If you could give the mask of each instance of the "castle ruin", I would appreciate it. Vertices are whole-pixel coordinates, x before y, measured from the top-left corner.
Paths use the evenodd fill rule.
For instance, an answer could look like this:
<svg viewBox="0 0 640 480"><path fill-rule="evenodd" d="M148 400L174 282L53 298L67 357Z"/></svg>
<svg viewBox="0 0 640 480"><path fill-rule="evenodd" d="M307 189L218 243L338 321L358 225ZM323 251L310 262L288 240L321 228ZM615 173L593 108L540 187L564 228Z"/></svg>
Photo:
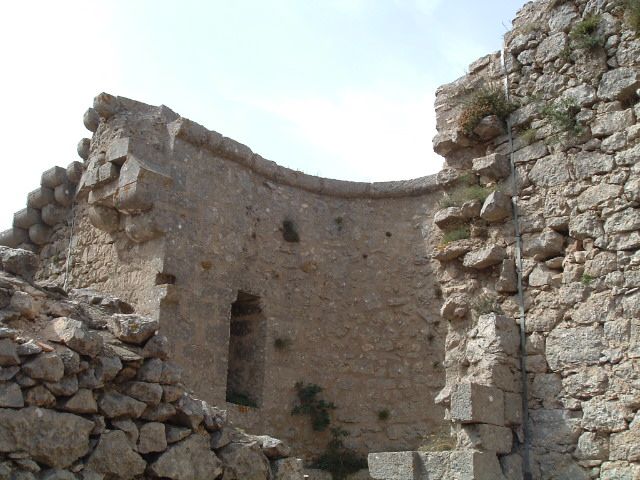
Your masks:
<svg viewBox="0 0 640 480"><path fill-rule="evenodd" d="M540 0L524 5L506 36L503 50L475 61L465 76L437 90L435 151L446 158L445 168L436 175L408 181L362 183L323 179L284 168L253 153L250 148L169 110L106 94L97 95L83 122L93 135L77 145L82 161L45 171L40 188L28 194L27 208L15 214L13 227L0 235L0 244L36 252L41 260L37 278L67 289L90 289L116 295L156 322L171 344L171 356L183 369L183 382L199 398L226 409L231 423L251 433L267 432L288 442L308 464L325 450L331 429L314 431L305 415L292 415L297 383L322 386L322 397L335 404L330 421L350 434L343 442L356 453L369 456L369 474L374 479L640 480L640 123L640 5L620 0Z"/></svg>

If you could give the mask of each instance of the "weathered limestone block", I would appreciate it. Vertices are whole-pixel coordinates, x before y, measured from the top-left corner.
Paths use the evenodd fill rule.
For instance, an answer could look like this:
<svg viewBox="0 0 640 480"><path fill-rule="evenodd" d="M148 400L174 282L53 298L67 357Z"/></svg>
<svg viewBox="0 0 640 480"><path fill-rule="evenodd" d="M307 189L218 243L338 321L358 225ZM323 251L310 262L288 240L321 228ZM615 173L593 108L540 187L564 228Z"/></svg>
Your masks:
<svg viewBox="0 0 640 480"><path fill-rule="evenodd" d="M572 87L565 90L562 96L565 99L572 99L576 103L581 106L591 106L597 101L596 90L593 86L582 84L575 87Z"/></svg>
<svg viewBox="0 0 640 480"><path fill-rule="evenodd" d="M584 432L579 438L577 447L574 455L577 459L584 460L607 460L609 457L609 439L604 435L599 435L594 432Z"/></svg>
<svg viewBox="0 0 640 480"><path fill-rule="evenodd" d="M41 211L42 219L43 223L50 226L54 226L61 223L65 222L68 214L68 209L54 203L47 205L43 207Z"/></svg>
<svg viewBox="0 0 640 480"><path fill-rule="evenodd" d="M165 425L167 443L170 444L176 443L186 438L193 433L190 428L185 428L168 425ZM211 448L214 448L213 443Z"/></svg>
<svg viewBox="0 0 640 480"><path fill-rule="evenodd" d="M91 390L85 389L79 389L72 397L65 401L62 407L63 409L72 413L85 414L92 414L98 412L98 407Z"/></svg>
<svg viewBox="0 0 640 480"><path fill-rule="evenodd" d="M450 226L458 224L463 223L466 219L460 207L450 207L437 211L434 217L434 222L439 228L443 229Z"/></svg>
<svg viewBox="0 0 640 480"><path fill-rule="evenodd" d="M0 385L0 407L5 408L22 408L24 405L24 400L22 392L19 385L13 382L2 382Z"/></svg>
<svg viewBox="0 0 640 480"><path fill-rule="evenodd" d="M146 467L146 463L142 457L134 451L128 441L125 433L119 429L114 431L106 432L101 435L97 446L87 461L87 468L93 471L104 475L122 479L130 479L142 474Z"/></svg>
<svg viewBox="0 0 640 480"><path fill-rule="evenodd" d="M155 475L159 477L168 478L172 480L209 480L212 478L216 478L223 472L222 463L215 454L210 450L208 437L197 434L193 434L186 439L173 445L154 462L149 466L149 470Z"/></svg>
<svg viewBox="0 0 640 480"><path fill-rule="evenodd" d="M505 133L505 126L503 121L495 115L491 115L481 119L477 126L473 129L473 133L482 141L487 141Z"/></svg>
<svg viewBox="0 0 640 480"><path fill-rule="evenodd" d="M406 452L396 452L370 453L368 456L368 463L370 474L374 479L385 480L415 480L416 462L417 453L408 451Z"/></svg>
<svg viewBox="0 0 640 480"><path fill-rule="evenodd" d="M58 166L55 166L44 172L41 177L41 185L46 188L53 189L59 185L63 184L67 180L66 169Z"/></svg>
<svg viewBox="0 0 640 480"><path fill-rule="evenodd" d="M571 217L569 223L569 235L573 238L580 240L588 238L594 239L602 236L604 232L602 223L598 215L595 211L587 211L587 212L580 214Z"/></svg>
<svg viewBox="0 0 640 480"><path fill-rule="evenodd" d="M480 213L480 217L490 222L498 222L510 217L512 213L511 198L499 191L494 191L486 199L483 205Z"/></svg>
<svg viewBox="0 0 640 480"><path fill-rule="evenodd" d="M157 320L135 314L115 314L109 318L107 326L112 334L122 341L138 345L142 344L152 336L153 336L158 329L159 325Z"/></svg>
<svg viewBox="0 0 640 480"><path fill-rule="evenodd" d="M466 351L467 357L472 363L476 363L491 355L496 355L500 357L510 356L514 357L518 354L520 341L518 328L514 320L507 316L492 313L481 315L476 322L475 334L469 339Z"/></svg>
<svg viewBox="0 0 640 480"><path fill-rule="evenodd" d="M98 128L100 120L99 116L95 109L90 108L86 110L83 116L83 123L85 127L88 130L95 133Z"/></svg>
<svg viewBox="0 0 640 480"><path fill-rule="evenodd" d="M29 193L27 197L27 205L32 208L37 209L42 209L46 205L55 201L54 197L54 193L52 189L43 186Z"/></svg>
<svg viewBox="0 0 640 480"><path fill-rule="evenodd" d="M130 240L137 243L143 243L159 237L164 232L157 224L152 214L148 213L147 214L129 215L124 215L124 229L125 233Z"/></svg>
<svg viewBox="0 0 640 480"><path fill-rule="evenodd" d="M22 370L25 374L34 379L47 381L50 382L59 382L63 377L65 372L63 362L59 355L54 352L40 354L34 359L24 364Z"/></svg>
<svg viewBox="0 0 640 480"><path fill-rule="evenodd" d="M271 462L273 480L304 480L303 464L302 460L297 458L286 458L277 460Z"/></svg>
<svg viewBox="0 0 640 480"><path fill-rule="evenodd" d="M545 260L552 257L561 255L564 251L564 236L550 229L548 229L540 233L522 234L522 251L524 257L532 257L538 261Z"/></svg>
<svg viewBox="0 0 640 480"><path fill-rule="evenodd" d="M542 264L537 264L531 272L528 278L528 283L530 287L542 287L552 285L554 277L557 273Z"/></svg>
<svg viewBox="0 0 640 480"><path fill-rule="evenodd" d="M4 247L0 245L0 269L20 277L30 282L34 277L38 268L39 262L37 255L29 251Z"/></svg>
<svg viewBox="0 0 640 480"><path fill-rule="evenodd" d="M508 392L504 392L505 418L505 425L510 426L520 425L522 423L523 407L522 395L520 393Z"/></svg>
<svg viewBox="0 0 640 480"><path fill-rule="evenodd" d="M210 131L205 127L193 121L186 118L180 117L168 125L168 129L171 135L198 146L206 146L213 149L215 146L216 150L221 147L222 136L218 134L219 136L218 141L211 144L208 143Z"/></svg>
<svg viewBox="0 0 640 480"><path fill-rule="evenodd" d="M554 60L561 56L563 51L567 48L568 42L568 35L564 32L559 32L549 36L542 41L536 50L535 59L540 65Z"/></svg>
<svg viewBox="0 0 640 480"><path fill-rule="evenodd" d="M612 171L615 163L613 156L604 154L597 152L581 152L573 157L573 166L576 177L580 180L587 179L594 175L608 173Z"/></svg>
<svg viewBox="0 0 640 480"><path fill-rule="evenodd" d="M122 167L120 173L118 181L118 189L115 200L117 209L128 214L135 214L145 212L151 209L158 193L170 187L172 183L172 178L147 164L143 164L135 158L129 157Z"/></svg>
<svg viewBox="0 0 640 480"><path fill-rule="evenodd" d="M49 227L42 224L35 224L30 227L28 231L29 239L36 245L44 245L48 243L51 236L52 231Z"/></svg>
<svg viewBox="0 0 640 480"><path fill-rule="evenodd" d="M486 424L473 424L469 425L462 425L458 434L458 448L466 448L489 452L495 452L499 454L503 454L510 453L513 445L513 434L511 428Z"/></svg>
<svg viewBox="0 0 640 480"><path fill-rule="evenodd" d="M88 214L89 219L92 225L98 229L109 233L113 233L119 229L120 221L118 212L116 209L100 205L93 204L89 207Z"/></svg>
<svg viewBox="0 0 640 480"><path fill-rule="evenodd" d="M564 154L555 154L538 159L529 173L529 178L537 187L552 187L566 184L571 178L568 161Z"/></svg>
<svg viewBox="0 0 640 480"><path fill-rule="evenodd" d="M477 158L473 160L473 171L481 176L496 180L499 180L508 176L511 172L509 157L503 154L495 153L484 157Z"/></svg>
<svg viewBox="0 0 640 480"><path fill-rule="evenodd" d="M76 375L64 376L60 381L56 382L45 382L45 386L56 396L70 396L74 394L78 391L78 381Z"/></svg>
<svg viewBox="0 0 640 480"><path fill-rule="evenodd" d="M630 232L636 230L640 230L640 209L628 208L613 214L606 219L604 226L604 231L609 234L626 232Z"/></svg>
<svg viewBox="0 0 640 480"><path fill-rule="evenodd" d="M162 423L154 422L150 422L142 425L139 431L139 437L137 445L138 445L137 449L139 453L144 454L156 452L162 452L166 450L167 444L165 430L165 425Z"/></svg>
<svg viewBox="0 0 640 480"><path fill-rule="evenodd" d="M10 339L0 339L0 366L5 367L9 367L13 366L20 365L20 359L18 356L15 343Z"/></svg>
<svg viewBox="0 0 640 480"><path fill-rule="evenodd" d="M604 348L602 326L591 326L571 328L556 328L547 336L546 349L547 362L552 371L557 372L569 368L575 368L584 366L597 364Z"/></svg>
<svg viewBox="0 0 640 480"><path fill-rule="evenodd" d="M627 424L625 418L628 413L627 409L620 403L613 401L607 401L601 398L597 397L582 403L583 414L582 427L587 430L602 432L619 432L627 428Z"/></svg>
<svg viewBox="0 0 640 480"><path fill-rule="evenodd" d="M0 232L0 246L3 246L11 248L16 248L29 240L29 236L27 231L23 229L14 227L13 228Z"/></svg>
<svg viewBox="0 0 640 480"><path fill-rule="evenodd" d="M613 433L610 437L610 455L607 459L614 460L622 460L627 461L640 462L640 416L636 413L634 420L629 426L629 430L623 431L619 433Z"/></svg>
<svg viewBox="0 0 640 480"><path fill-rule="evenodd" d="M638 206L640 203L640 178L630 178L626 183L624 189L624 193L628 200L633 202Z"/></svg>
<svg viewBox="0 0 640 480"><path fill-rule="evenodd" d="M110 182L118 178L119 172L117 166L109 162L107 162L98 168L97 177L97 181L96 186L101 186Z"/></svg>
<svg viewBox="0 0 640 480"><path fill-rule="evenodd" d="M15 213L13 219L13 226L22 229L26 230L33 225L41 222L40 211L29 207L26 208Z"/></svg>
<svg viewBox="0 0 640 480"><path fill-rule="evenodd" d="M489 246L476 250L470 252L466 254L463 260L463 266L480 270L501 263L506 255L505 249L497 245L489 245Z"/></svg>
<svg viewBox="0 0 640 480"><path fill-rule="evenodd" d="M255 441L250 443L232 443L218 450L218 454L225 466L224 480L268 480L270 476L270 466L268 460L264 456L260 447Z"/></svg>
<svg viewBox="0 0 640 480"><path fill-rule="evenodd" d="M68 182L57 186L54 190L54 197L57 203L65 207L70 207L73 202L75 191L73 185Z"/></svg>
<svg viewBox="0 0 640 480"><path fill-rule="evenodd" d="M110 143L107 148L106 155L106 159L107 161L119 166L123 165L126 160L130 150L130 138L117 138Z"/></svg>
<svg viewBox="0 0 640 480"><path fill-rule="evenodd" d="M98 403L101 412L108 418L128 417L133 418L137 418L141 416L147 406L146 404L127 396L114 391L108 391L103 394Z"/></svg>
<svg viewBox="0 0 640 480"><path fill-rule="evenodd" d="M147 404L147 405L154 406L159 404L162 398L163 391L162 386L155 383L139 382L129 382L126 387L126 393L132 397Z"/></svg>
<svg viewBox="0 0 640 480"><path fill-rule="evenodd" d="M604 137L623 131L628 127L633 125L635 121L635 116L632 109L626 109L628 110L610 112L597 115L591 126L592 134L596 137Z"/></svg>
<svg viewBox="0 0 640 480"><path fill-rule="evenodd" d="M454 386L451 397L451 416L452 420L463 423L485 423L500 426L504 426L504 395L502 391L495 387L490 387L473 383L466 383L462 382Z"/></svg>
<svg viewBox="0 0 640 480"><path fill-rule="evenodd" d="M475 248L479 247L480 243L476 240L472 239L463 239L461 240L451 242L445 245L440 245L435 248L433 254L433 258L442 262L450 261L460 257Z"/></svg>
<svg viewBox="0 0 640 480"><path fill-rule="evenodd" d="M33 407L29 407L18 410L6 409L0 409L0 452L27 452L34 460L51 467L66 468L89 451L89 435L94 427L94 423L81 417L66 413L59 413L48 409Z"/></svg>
<svg viewBox="0 0 640 480"><path fill-rule="evenodd" d="M79 184L84 168L83 163L75 161L69 164L66 171L67 177L71 184Z"/></svg>
<svg viewBox="0 0 640 480"><path fill-rule="evenodd" d="M464 295L460 294L453 294L446 299L442 306L440 311L440 315L444 318L450 320L454 320L462 318L467 314L469 305L468 300Z"/></svg>
<svg viewBox="0 0 640 480"><path fill-rule="evenodd" d="M103 92L95 97L94 96L93 107L97 113L101 118L108 119L117 113L121 108L118 98L112 95Z"/></svg>
<svg viewBox="0 0 640 480"><path fill-rule="evenodd" d="M580 425L580 417L576 418L574 412L558 409L538 409L534 410L530 410L531 434L532 446L541 447L546 449L553 448L553 450L561 452L566 450L568 447L573 448L582 432Z"/></svg>
<svg viewBox="0 0 640 480"><path fill-rule="evenodd" d="M56 342L62 343L82 354L94 357L100 353L102 349L103 341L102 337L98 334L89 330L84 323L74 319L66 317L59 317L48 324L43 333L46 339Z"/></svg>
<svg viewBox="0 0 640 480"><path fill-rule="evenodd" d="M614 461L612 462L604 462L601 467L599 480L635 480L640 477L640 466L636 463L632 464L627 462Z"/></svg>
<svg viewBox="0 0 640 480"><path fill-rule="evenodd" d="M287 457L291 454L291 450L289 446L281 440L266 435L252 436L258 443L261 448L264 455L271 460L276 460L282 458Z"/></svg>
<svg viewBox="0 0 640 480"><path fill-rule="evenodd" d="M623 151L617 153L615 157L616 163L619 166L631 166L635 165L640 157L640 143L638 145ZM633 175L629 180L633 180Z"/></svg>
<svg viewBox="0 0 640 480"><path fill-rule="evenodd" d="M539 141L532 144L519 149L513 153L513 157L514 163L518 164L530 162L544 157L549 153L547 145L543 141Z"/></svg>
<svg viewBox="0 0 640 480"><path fill-rule="evenodd" d="M85 161L87 161L89 157L91 144L91 140L87 138L82 138L79 142L77 146L77 155Z"/></svg>
<svg viewBox="0 0 640 480"><path fill-rule="evenodd" d="M640 69L629 67L620 67L606 72L602 77L598 89L598 97L603 100L611 101L620 100L625 100L635 94L637 89L640 88Z"/></svg>

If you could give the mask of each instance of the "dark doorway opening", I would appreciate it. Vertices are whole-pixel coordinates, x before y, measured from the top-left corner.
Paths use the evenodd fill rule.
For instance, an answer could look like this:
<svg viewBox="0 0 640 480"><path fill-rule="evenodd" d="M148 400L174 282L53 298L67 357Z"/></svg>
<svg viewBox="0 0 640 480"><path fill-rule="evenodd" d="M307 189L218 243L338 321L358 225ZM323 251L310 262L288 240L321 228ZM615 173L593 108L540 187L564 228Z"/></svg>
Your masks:
<svg viewBox="0 0 640 480"><path fill-rule="evenodd" d="M266 319L262 311L259 297L239 290L236 301L231 306L229 348L226 395L226 402L253 407L261 407L262 401L265 369Z"/></svg>

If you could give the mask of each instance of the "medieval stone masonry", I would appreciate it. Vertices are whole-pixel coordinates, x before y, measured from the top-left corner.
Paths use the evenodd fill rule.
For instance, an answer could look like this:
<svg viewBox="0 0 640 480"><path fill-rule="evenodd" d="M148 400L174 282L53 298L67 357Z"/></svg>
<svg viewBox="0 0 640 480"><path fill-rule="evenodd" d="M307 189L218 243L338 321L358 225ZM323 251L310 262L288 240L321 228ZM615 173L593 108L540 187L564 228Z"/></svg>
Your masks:
<svg viewBox="0 0 640 480"><path fill-rule="evenodd" d="M407 181L369 184L323 179L280 167L242 145L169 110L102 93L84 115L84 125L94 134L77 145L80 161L44 172L40 187L28 195L27 208L15 214L13 227L0 235L0 343L0 478L48 478L294 479L313 478L401 480L640 480L640 79L640 0L537 0L522 7L505 39L503 50L475 61L465 76L437 90L435 151L447 160L438 175Z"/></svg>

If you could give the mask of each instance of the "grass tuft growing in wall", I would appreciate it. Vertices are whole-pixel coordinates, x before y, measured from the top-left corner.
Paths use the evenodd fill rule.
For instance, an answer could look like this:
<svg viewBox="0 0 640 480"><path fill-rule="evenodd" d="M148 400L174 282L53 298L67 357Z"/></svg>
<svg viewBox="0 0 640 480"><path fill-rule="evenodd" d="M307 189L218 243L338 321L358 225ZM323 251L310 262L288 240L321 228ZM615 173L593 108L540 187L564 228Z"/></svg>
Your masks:
<svg viewBox="0 0 640 480"><path fill-rule="evenodd" d="M452 242L464 239L470 238L470 230L467 226L462 226L446 232L445 231L441 244L446 245Z"/></svg>
<svg viewBox="0 0 640 480"><path fill-rule="evenodd" d="M502 121L506 121L507 117L518 108L516 104L508 100L499 85L489 85L483 87L472 93L463 101L464 108L459 119L459 126L467 136L474 137L474 130L478 125L482 119L488 116L495 115Z"/></svg>
<svg viewBox="0 0 640 480"><path fill-rule="evenodd" d="M450 192L444 194L440 200L439 205L441 208L456 207L462 206L466 202L474 200L478 200L483 203L492 192L492 190L478 185L462 185L464 186L457 187Z"/></svg>
<svg viewBox="0 0 640 480"><path fill-rule="evenodd" d="M569 35L573 45L577 48L591 50L604 46L604 39L597 32L601 19L600 15L593 14L586 17L575 25L572 29Z"/></svg>
<svg viewBox="0 0 640 480"><path fill-rule="evenodd" d="M580 112L580 108L575 99L571 98L561 100L555 104L549 104L542 107L541 112L544 118L545 118L554 126L564 132L567 132L575 135L579 135L583 133L583 127L578 121L576 116Z"/></svg>

